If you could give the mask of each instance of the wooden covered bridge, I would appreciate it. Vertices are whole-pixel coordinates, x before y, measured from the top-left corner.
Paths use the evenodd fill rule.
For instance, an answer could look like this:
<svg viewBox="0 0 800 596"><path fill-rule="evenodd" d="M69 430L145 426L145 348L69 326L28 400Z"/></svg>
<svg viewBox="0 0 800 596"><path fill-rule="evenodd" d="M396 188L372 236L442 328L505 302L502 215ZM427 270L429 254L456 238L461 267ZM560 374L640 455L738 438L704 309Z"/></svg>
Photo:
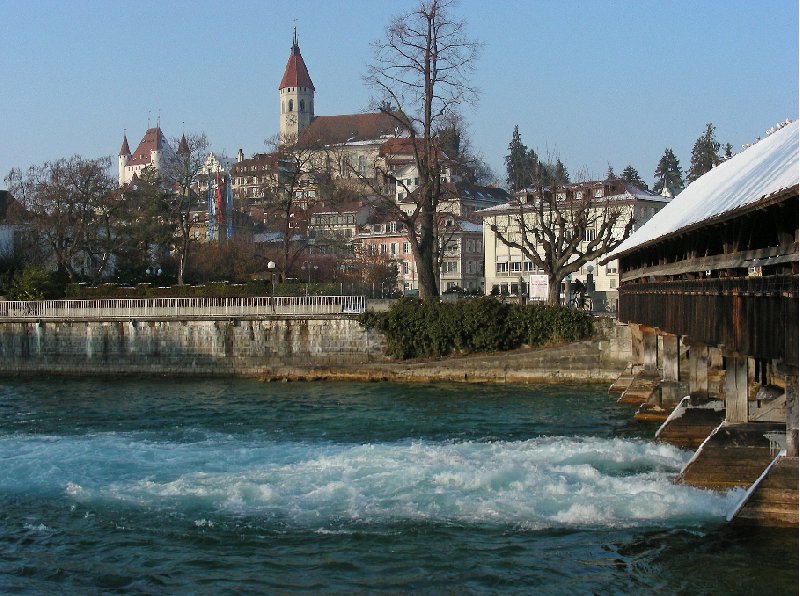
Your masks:
<svg viewBox="0 0 800 596"><path fill-rule="evenodd" d="M739 516L760 523L797 524L798 379L798 122L784 124L767 136L694 182L606 259L620 259L619 320L630 324L634 359L628 379L618 385L624 400L628 391L642 400L641 415L669 417L659 432L659 438L688 448L704 447L681 476L682 481L711 488L749 487L772 478L769 498L753 501Z"/></svg>

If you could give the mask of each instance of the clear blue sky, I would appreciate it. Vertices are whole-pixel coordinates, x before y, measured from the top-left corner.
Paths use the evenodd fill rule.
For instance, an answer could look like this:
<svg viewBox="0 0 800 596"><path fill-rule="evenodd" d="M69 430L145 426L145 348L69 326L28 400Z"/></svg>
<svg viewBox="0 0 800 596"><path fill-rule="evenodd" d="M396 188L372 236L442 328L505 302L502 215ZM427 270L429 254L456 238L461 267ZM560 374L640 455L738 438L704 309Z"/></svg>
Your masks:
<svg viewBox="0 0 800 596"><path fill-rule="evenodd" d="M239 147L248 155L265 149L264 140L278 132L277 87L289 54L295 18L302 52L316 88L317 115L352 114L367 109L370 95L361 78L371 57L370 42L381 37L391 17L416 4L410 0L298 0L294 2L239 0L233 3L201 0L115 2L95 1L0 0L3 39L0 54L0 173L77 153L87 157L116 156L126 129L132 150L160 113L161 127L170 139L184 132L206 132L214 150L233 157ZM571 172L581 171L593 178L604 177L610 163L617 173L631 163L648 183L666 146L672 148L686 171L692 146L708 121L717 125L717 139L739 150L780 120L798 117L798 0L608 0L462 0L455 11L467 21L470 34L486 44L473 81L482 90L478 107L467 115L474 146L505 182L504 159L515 123L528 147L559 156Z"/></svg>

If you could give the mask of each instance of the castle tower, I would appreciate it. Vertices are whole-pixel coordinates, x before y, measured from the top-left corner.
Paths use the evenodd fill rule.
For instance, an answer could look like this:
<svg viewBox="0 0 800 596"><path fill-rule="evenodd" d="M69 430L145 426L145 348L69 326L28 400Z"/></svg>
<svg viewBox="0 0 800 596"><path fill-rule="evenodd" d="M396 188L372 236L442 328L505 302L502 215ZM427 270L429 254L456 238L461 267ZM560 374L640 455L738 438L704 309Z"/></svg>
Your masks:
<svg viewBox="0 0 800 596"><path fill-rule="evenodd" d="M293 43L289 59L279 86L280 108L280 122L279 131L282 142L290 142L298 139L314 118L314 95L315 89L301 54L295 28Z"/></svg>
<svg viewBox="0 0 800 596"><path fill-rule="evenodd" d="M118 177L119 185L122 186L125 179L125 169L131 157L131 153L126 134L124 134L123 143L118 156Z"/></svg>

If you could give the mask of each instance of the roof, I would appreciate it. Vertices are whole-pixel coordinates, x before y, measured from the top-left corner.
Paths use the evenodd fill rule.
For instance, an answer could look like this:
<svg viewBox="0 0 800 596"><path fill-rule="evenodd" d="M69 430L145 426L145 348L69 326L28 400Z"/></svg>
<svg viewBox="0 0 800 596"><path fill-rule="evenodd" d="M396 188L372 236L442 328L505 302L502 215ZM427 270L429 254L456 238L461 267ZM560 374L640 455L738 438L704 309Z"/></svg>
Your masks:
<svg viewBox="0 0 800 596"><path fill-rule="evenodd" d="M276 153L257 154L250 158L234 164L230 167L230 171L235 174L244 173L250 171L256 172L271 171L278 167L279 160ZM248 170L251 166L254 170Z"/></svg>
<svg viewBox="0 0 800 596"><path fill-rule="evenodd" d="M765 138L724 162L693 182L666 206L642 226L606 258L616 258L644 245L651 244L658 240L699 227L709 222L753 207L798 185L799 172L798 167L799 125L796 121L783 126Z"/></svg>
<svg viewBox="0 0 800 596"><path fill-rule="evenodd" d="M659 203L667 203L671 200L642 188L635 184L620 179L616 179L610 182L613 194L609 194L597 198L596 202L601 204L608 201L619 202L648 201ZM528 189L518 192L512 200L507 202L480 210L478 214L484 217L493 215L497 213L504 213L510 211L517 211L529 203L525 200L533 191ZM590 181L568 185L563 188L573 192L577 190L589 191L593 188L607 185L609 181ZM545 188L545 192L552 192L550 188ZM557 193L561 187L556 189Z"/></svg>
<svg viewBox="0 0 800 596"><path fill-rule="evenodd" d="M285 70L279 86L279 90L289 87L305 87L314 90L314 86L309 74L308 70L301 55L299 46L297 40L296 30L290 55Z"/></svg>
<svg viewBox="0 0 800 596"><path fill-rule="evenodd" d="M132 154L131 153L126 135L124 133L123 143L120 150L119 155L120 156L129 156Z"/></svg>
<svg viewBox="0 0 800 596"><path fill-rule="evenodd" d="M151 163L152 151L161 151L168 143L160 127L156 127L148 129L128 163L128 165L143 165Z"/></svg>
<svg viewBox="0 0 800 596"><path fill-rule="evenodd" d="M332 116L320 116L315 118L304 132L301 141L307 144L316 144L320 143L328 145L371 140L378 140L397 135L397 122L391 115L379 112L372 113Z"/></svg>

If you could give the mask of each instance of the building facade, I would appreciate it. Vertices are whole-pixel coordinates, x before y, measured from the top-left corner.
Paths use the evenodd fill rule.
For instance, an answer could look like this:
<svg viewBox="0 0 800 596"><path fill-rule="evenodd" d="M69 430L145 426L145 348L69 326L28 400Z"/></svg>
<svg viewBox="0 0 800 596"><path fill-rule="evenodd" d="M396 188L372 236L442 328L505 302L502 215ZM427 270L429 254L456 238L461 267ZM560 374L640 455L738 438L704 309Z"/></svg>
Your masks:
<svg viewBox="0 0 800 596"><path fill-rule="evenodd" d="M525 296L537 296L534 286L544 273L531 259L527 258L521 249L504 243L493 230L493 226L510 229L509 234L519 236L519 218L523 218L526 226L533 225L536 220L533 213L538 191L525 190L517 194L512 201L479 212L484 221L483 231L485 258L486 293L504 294L511 296L519 296L521 291ZM621 180L607 180L568 185L554 190L544 189L546 193L555 192L557 201L583 201L591 197L590 219L600 219L600 210L606 209L610 205L623 210L622 222L626 222L633 217L633 228L640 226L668 203L670 198L653 193ZM618 297L619 274L617 260L612 261L600 266L597 259L587 263L566 280L587 283L587 276L591 274L594 286L593 299L598 309L615 311ZM586 244L594 240L599 230L588 225L580 247L584 249ZM614 233L620 237L624 232L624 225L615 227Z"/></svg>

